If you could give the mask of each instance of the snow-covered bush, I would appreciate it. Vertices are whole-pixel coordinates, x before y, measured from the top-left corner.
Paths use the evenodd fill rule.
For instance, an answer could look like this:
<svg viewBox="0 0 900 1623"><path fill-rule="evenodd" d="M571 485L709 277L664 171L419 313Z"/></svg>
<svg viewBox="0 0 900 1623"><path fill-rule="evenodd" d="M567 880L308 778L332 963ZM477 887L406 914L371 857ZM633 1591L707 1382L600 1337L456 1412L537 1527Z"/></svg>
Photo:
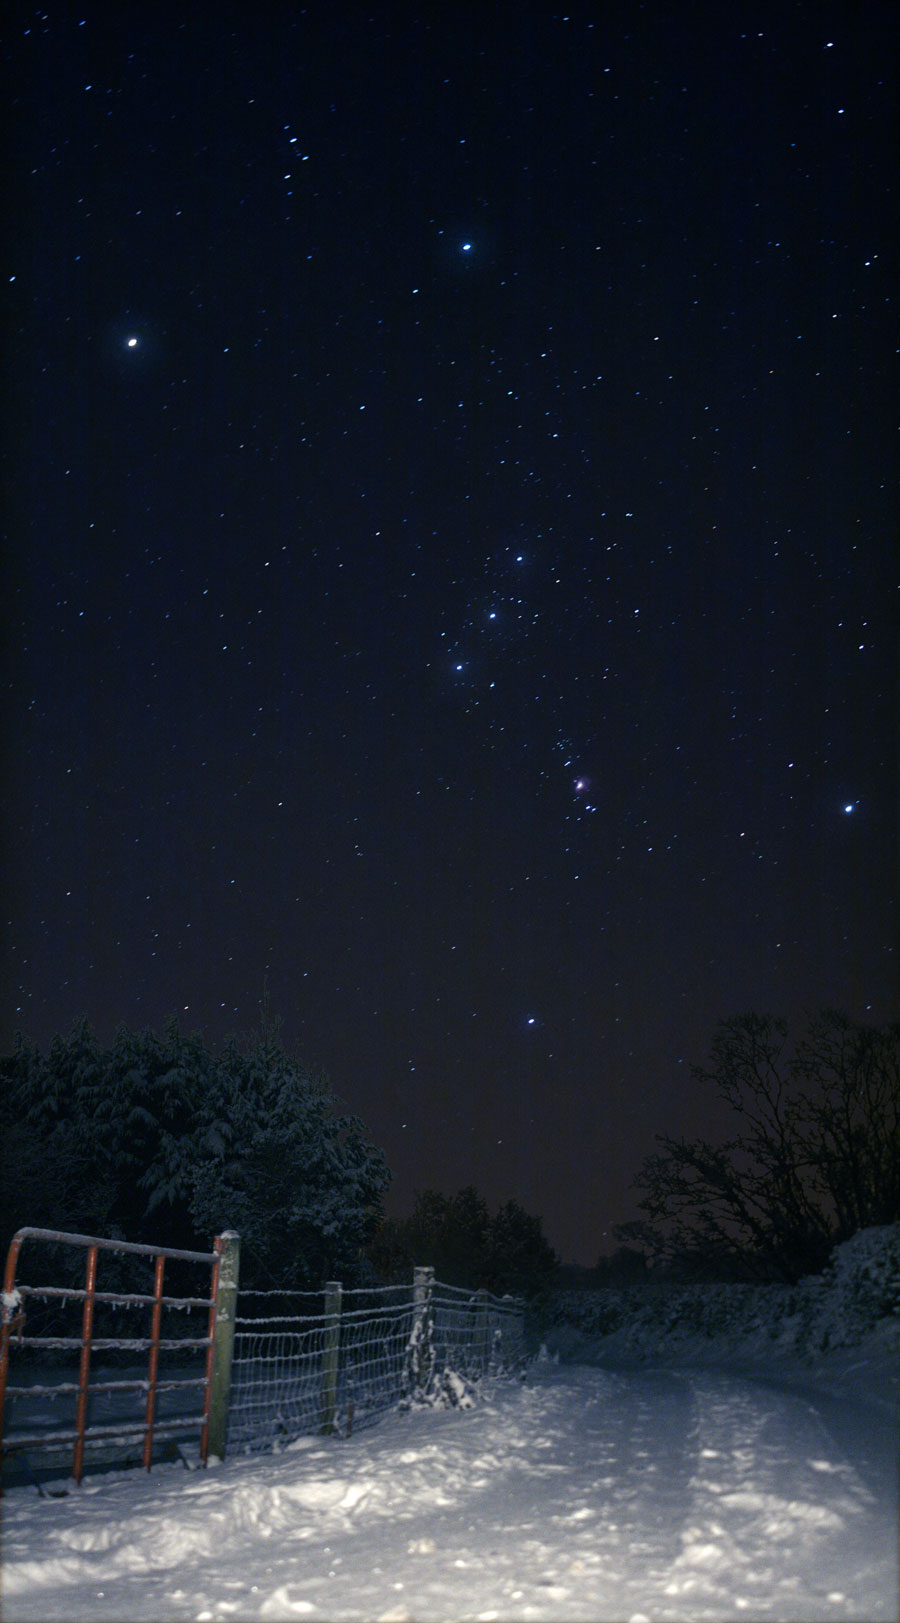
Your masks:
<svg viewBox="0 0 900 1623"><path fill-rule="evenodd" d="M657 1358L676 1348L715 1346L736 1355L748 1349L812 1356L832 1348L858 1345L872 1331L894 1324L900 1351L900 1223L863 1230L835 1250L825 1271L790 1285L706 1284L669 1284L620 1290L553 1292L547 1302L541 1340L566 1361L576 1362L605 1353Z"/></svg>
<svg viewBox="0 0 900 1623"><path fill-rule="evenodd" d="M399 1407L401 1411L424 1408L439 1409L451 1408L470 1409L476 1406L478 1389L476 1384L457 1373L449 1367L445 1367L440 1376L435 1376L426 1387L420 1387L400 1401Z"/></svg>
<svg viewBox="0 0 900 1623"><path fill-rule="evenodd" d="M823 1302L827 1302L829 1322L843 1330L845 1336L856 1338L860 1332L886 1318L900 1318L900 1224L862 1230L834 1251L823 1276Z"/></svg>
<svg viewBox="0 0 900 1623"><path fill-rule="evenodd" d="M606 1334L618 1328L627 1312L628 1292L612 1289L603 1289L595 1291L559 1291L550 1293L547 1305L549 1323L569 1323L588 1333Z"/></svg>
<svg viewBox="0 0 900 1623"><path fill-rule="evenodd" d="M469 1409L475 1406L477 1389L472 1382L446 1367L436 1393L436 1404L441 1407L457 1407L463 1409Z"/></svg>
<svg viewBox="0 0 900 1623"><path fill-rule="evenodd" d="M110 1047L100 1045L85 1020L77 1022L69 1038L55 1037L45 1055L18 1038L14 1052L0 1062L0 1234L4 1244L22 1223L192 1249L207 1249L212 1235L230 1227L241 1233L241 1284L297 1288L331 1278L352 1279L360 1252L373 1230L390 1177L382 1151L369 1143L362 1122L342 1112L324 1080L290 1056L279 1041L277 1023L265 1015L258 1035L214 1053L199 1033L184 1036L173 1018L161 1034L119 1028Z"/></svg>

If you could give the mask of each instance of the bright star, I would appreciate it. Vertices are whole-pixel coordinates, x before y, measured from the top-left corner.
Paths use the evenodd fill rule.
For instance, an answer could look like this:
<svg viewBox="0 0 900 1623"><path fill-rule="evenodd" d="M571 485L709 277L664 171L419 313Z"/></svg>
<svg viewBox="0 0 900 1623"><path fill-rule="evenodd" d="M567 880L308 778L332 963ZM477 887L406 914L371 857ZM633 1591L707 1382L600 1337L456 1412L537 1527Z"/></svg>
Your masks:
<svg viewBox="0 0 900 1623"><path fill-rule="evenodd" d="M131 336L126 340L128 349L135 349L138 345L138 338L135 336Z"/></svg>
<svg viewBox="0 0 900 1623"><path fill-rule="evenodd" d="M843 806L843 810L845 814L851 814L855 809L856 803L848 803Z"/></svg>
<svg viewBox="0 0 900 1623"><path fill-rule="evenodd" d="M472 248L471 242L465 242L461 244L461 250L463 253L467 253L471 252Z"/></svg>

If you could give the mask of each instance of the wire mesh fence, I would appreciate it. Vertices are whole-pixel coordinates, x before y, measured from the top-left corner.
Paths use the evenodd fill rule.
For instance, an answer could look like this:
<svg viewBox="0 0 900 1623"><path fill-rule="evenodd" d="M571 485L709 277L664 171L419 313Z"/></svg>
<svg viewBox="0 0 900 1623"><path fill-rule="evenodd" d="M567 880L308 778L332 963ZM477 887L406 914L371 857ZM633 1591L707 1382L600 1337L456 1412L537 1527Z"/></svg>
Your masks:
<svg viewBox="0 0 900 1623"><path fill-rule="evenodd" d="M214 1253L196 1253L28 1228L18 1231L11 1245L0 1295L0 1456L7 1479L12 1461L37 1480L29 1453L40 1450L43 1471L56 1469L60 1445L74 1444L73 1476L80 1481L86 1448L96 1463L131 1462L137 1445L144 1468L165 1449L199 1431L201 1456L264 1450L311 1433L352 1434L399 1405L471 1403L471 1385L488 1374L518 1371L524 1359L522 1302L437 1282L432 1268L417 1267L409 1284L345 1290L337 1281L316 1292L239 1290L239 1236L228 1230L216 1239ZM89 1264L80 1284L71 1264L73 1248ZM42 1264L20 1247L25 1239L42 1242ZM131 1367L139 1353L147 1353L147 1367ZM140 1270L152 1265L149 1284Z"/></svg>
<svg viewBox="0 0 900 1623"><path fill-rule="evenodd" d="M453 1370L468 1380L476 1380L485 1374L515 1373L521 1368L525 1354L522 1303L511 1297L499 1298L486 1291L474 1293L435 1281L432 1298L435 1366Z"/></svg>
<svg viewBox="0 0 900 1623"><path fill-rule="evenodd" d="M324 1292L248 1291L238 1294L228 1427L228 1451L258 1451L289 1442L307 1433L337 1432L344 1436L374 1423L383 1414L403 1403L432 1401L447 1389L447 1376L469 1384L490 1373L514 1372L524 1359L522 1311L520 1302L434 1282L431 1269L417 1269L411 1285L348 1290L333 1282Z"/></svg>
<svg viewBox="0 0 900 1623"><path fill-rule="evenodd" d="M337 1430L345 1434L367 1424L404 1395L404 1361L412 1324L411 1288L393 1286L377 1289L327 1292L249 1291L239 1293L235 1330L228 1435L229 1449L262 1449L309 1432Z"/></svg>

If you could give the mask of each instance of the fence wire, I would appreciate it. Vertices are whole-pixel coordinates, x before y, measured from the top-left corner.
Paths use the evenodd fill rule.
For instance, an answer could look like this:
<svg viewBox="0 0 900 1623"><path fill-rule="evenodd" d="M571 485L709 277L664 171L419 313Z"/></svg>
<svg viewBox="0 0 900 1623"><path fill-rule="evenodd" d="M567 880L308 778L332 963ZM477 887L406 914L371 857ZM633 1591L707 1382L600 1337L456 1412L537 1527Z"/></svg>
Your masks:
<svg viewBox="0 0 900 1623"><path fill-rule="evenodd" d="M472 1382L487 1374L515 1373L524 1361L524 1335L521 1305L512 1298L499 1298L487 1292L474 1293L435 1281L432 1294L433 1336L436 1369L450 1369Z"/></svg>
<svg viewBox="0 0 900 1623"><path fill-rule="evenodd" d="M236 1315L231 1399L229 1406L229 1448L260 1449L312 1432L335 1429L345 1433L364 1426L403 1395L403 1363L412 1321L411 1291L406 1287L387 1287L379 1290L341 1291L339 1320L325 1311L324 1293L241 1291ZM327 1354L337 1339L337 1378L332 1390L326 1376Z"/></svg>
<svg viewBox="0 0 900 1623"><path fill-rule="evenodd" d="M257 1451L288 1443L304 1435L333 1430L344 1436L375 1423L381 1415L403 1402L429 1398L448 1370L470 1383L487 1374L518 1370L524 1357L521 1303L430 1281L427 1287L409 1285L342 1291L326 1305L324 1292L248 1291L239 1293L228 1426L228 1450Z"/></svg>

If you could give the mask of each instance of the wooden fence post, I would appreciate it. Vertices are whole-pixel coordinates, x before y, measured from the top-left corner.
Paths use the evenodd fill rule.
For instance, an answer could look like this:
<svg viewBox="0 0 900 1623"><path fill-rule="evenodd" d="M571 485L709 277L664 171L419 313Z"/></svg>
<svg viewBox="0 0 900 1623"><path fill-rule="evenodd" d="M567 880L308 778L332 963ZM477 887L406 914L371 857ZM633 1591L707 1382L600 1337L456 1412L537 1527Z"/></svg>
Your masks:
<svg viewBox="0 0 900 1623"><path fill-rule="evenodd" d="M423 1400L429 1392L433 1382L435 1358L433 1335L433 1304L434 1268L430 1266L415 1266L413 1277L413 1319L407 1355L407 1366L406 1383L411 1395L419 1401Z"/></svg>
<svg viewBox="0 0 900 1623"><path fill-rule="evenodd" d="M412 1320L418 1355L415 1365L415 1383L419 1397L425 1397L435 1379L435 1319L431 1298L435 1292L435 1268L415 1268L412 1277Z"/></svg>
<svg viewBox="0 0 900 1623"><path fill-rule="evenodd" d="M216 1239L216 1249L220 1251L216 1312L210 1385L207 1456L225 1457L227 1423L231 1378L239 1274L240 1238L235 1231L226 1231Z"/></svg>
<svg viewBox="0 0 900 1623"><path fill-rule="evenodd" d="M505 1308L508 1303L506 1323L513 1328L504 1331L501 1344L502 1348L502 1362L507 1370L520 1369L524 1358L524 1320L522 1300L507 1293L502 1298Z"/></svg>
<svg viewBox="0 0 900 1623"><path fill-rule="evenodd" d="M476 1343L477 1347L476 1358L480 1373L487 1373L490 1361L489 1292L483 1287L476 1292Z"/></svg>
<svg viewBox="0 0 900 1623"><path fill-rule="evenodd" d="M325 1285L325 1328L322 1358L321 1420L320 1431L323 1435L335 1432L335 1417L337 1394L342 1286L340 1282L330 1281Z"/></svg>

